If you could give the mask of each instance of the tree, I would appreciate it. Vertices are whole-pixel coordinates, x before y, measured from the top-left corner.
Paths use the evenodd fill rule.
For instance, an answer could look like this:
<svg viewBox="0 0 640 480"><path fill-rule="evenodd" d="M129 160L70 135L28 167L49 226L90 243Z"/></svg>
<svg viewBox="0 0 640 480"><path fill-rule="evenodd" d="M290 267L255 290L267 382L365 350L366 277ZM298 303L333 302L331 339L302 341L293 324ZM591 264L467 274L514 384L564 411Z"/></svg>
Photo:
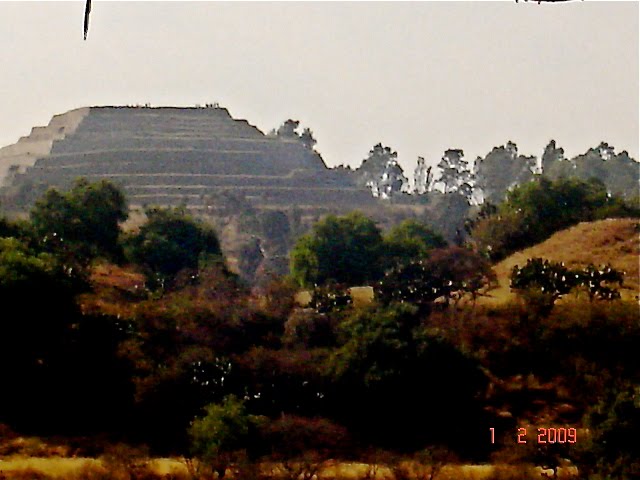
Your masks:
<svg viewBox="0 0 640 480"><path fill-rule="evenodd" d="M517 145L510 141L506 144L495 148L483 158L478 158L475 163L475 175L477 186L482 192L483 200L495 203L504 201L506 193L515 186L524 184L532 180L537 172L537 159L532 156L518 155Z"/></svg>
<svg viewBox="0 0 640 480"><path fill-rule="evenodd" d="M341 217L330 215L314 225L311 233L300 238L291 252L291 275L301 286L310 287L332 281L352 286L365 284L378 279L382 274L382 266L381 262L383 243L381 232L374 222L358 211Z"/></svg>
<svg viewBox="0 0 640 480"><path fill-rule="evenodd" d="M69 261L85 263L98 256L105 256L117 259L121 253L118 238L120 234L119 224L128 218L128 209L124 195L120 189L106 180L91 183L84 179L78 179L70 191L65 193L52 189L48 190L44 196L37 201L31 212L31 221L42 245L48 250L59 255Z"/></svg>
<svg viewBox="0 0 640 480"><path fill-rule="evenodd" d="M315 145L317 142L315 138L313 137L313 133L307 126L300 135L300 139L306 148L312 150Z"/></svg>
<svg viewBox="0 0 640 480"><path fill-rule="evenodd" d="M555 140L552 139L547 146L546 146L542 156L542 160L541 164L543 173L544 173L546 168L548 167L553 169L555 162L557 162L565 160L564 153L564 149L561 147L557 147Z"/></svg>
<svg viewBox="0 0 640 480"><path fill-rule="evenodd" d="M543 241L554 233L558 231L581 222L604 218L638 215L638 211L628 206L619 198L608 194L605 186L601 181L594 178L587 181L571 178L554 181L541 177L531 182L518 186L508 193L505 201L498 206L495 212L487 212L485 217L477 220L471 228L471 233L479 248L487 253L493 260L499 260L512 252Z"/></svg>
<svg viewBox="0 0 640 480"><path fill-rule="evenodd" d="M33 230L30 222L26 220L10 221L4 217L0 217L0 238L7 237L11 237L27 241L33 240Z"/></svg>
<svg viewBox="0 0 640 480"><path fill-rule="evenodd" d="M286 139L292 139L300 141L304 146L312 151L317 142L313 135L313 132L308 128L304 128L302 132L299 133L300 122L297 120L288 119L276 131L272 131L271 134Z"/></svg>
<svg viewBox="0 0 640 480"><path fill-rule="evenodd" d="M329 353L326 349L319 348L301 349L275 349L258 346L234 357L238 385L243 393L248 405L253 412L273 418L284 413L314 417L323 414L326 410L326 396L329 385L326 370L326 359Z"/></svg>
<svg viewBox="0 0 640 480"><path fill-rule="evenodd" d="M591 302L596 298L607 300L614 300L620 298L619 291L611 285L615 284L622 285L623 281L623 273L614 269L608 265L597 268L591 264L581 269L570 270L562 263L554 262L540 258L527 259L527 264L521 268L517 265L513 267L511 275L511 288L519 292L530 306L536 307L535 311L543 316L548 316L556 301L576 287L586 290Z"/></svg>
<svg viewBox="0 0 640 480"><path fill-rule="evenodd" d="M591 264L576 273L579 286L583 287L587 292L591 302L597 298L607 300L612 300L620 298L620 292L612 285L617 284L622 287L623 279L623 273L613 268L609 265L605 265L598 268Z"/></svg>
<svg viewBox="0 0 640 480"><path fill-rule="evenodd" d="M219 479L224 477L227 469L238 456L238 452L246 449L250 436L251 431L260 423L261 419L247 413L244 403L233 395L225 397L221 404L209 404L205 408L206 415L195 419L190 426L189 431L193 453L202 461L210 465L217 474Z"/></svg>
<svg viewBox="0 0 640 480"><path fill-rule="evenodd" d="M393 151L390 147L386 147L379 143L373 147L368 156L356 170L358 177L358 183L362 186L370 188L373 197L389 198L396 194L401 192L407 180L397 160L397 152Z"/></svg>
<svg viewBox="0 0 640 480"><path fill-rule="evenodd" d="M471 184L473 176L469 164L464 158L463 150L457 149L450 149L445 151L444 155L438 165L441 170L441 176L436 182L443 185L443 193L457 192L463 184Z"/></svg>
<svg viewBox="0 0 640 480"><path fill-rule="evenodd" d="M527 259L527 263L524 267L514 266L511 273L511 288L519 292L537 316L547 317L555 303L559 298L568 293L577 285L579 276L565 267L564 263L554 262L540 258Z"/></svg>
<svg viewBox="0 0 640 480"><path fill-rule="evenodd" d="M150 208L145 211L147 217L147 221L138 232L127 240L129 257L144 268L151 288L170 286L180 271L186 269L195 270L201 263L209 261L223 263L223 256L217 236L212 229L189 215L184 208Z"/></svg>
<svg viewBox="0 0 640 480"><path fill-rule="evenodd" d="M584 479L597 479L602 478L622 480L632 478L637 478L640 473L640 452L635 437L640 429L640 387L632 382L624 381L601 398L599 402L589 408L585 417L589 433L582 443L576 442L577 451L573 454Z"/></svg>
<svg viewBox="0 0 640 480"><path fill-rule="evenodd" d="M433 249L446 247L447 243L443 237L428 226L414 220L408 219L393 227L386 235L384 239L386 255L389 267L401 264L405 264L412 260L422 259L426 258Z"/></svg>
<svg viewBox="0 0 640 480"><path fill-rule="evenodd" d="M483 416L475 397L486 386L484 377L474 361L440 338L427 334L420 324L422 317L414 306L393 304L356 310L340 326L340 346L331 357L328 367L334 378L333 391L330 396L335 407L335 416L373 444L398 448L420 448L430 442L457 444L463 438L462 431L481 431L475 429Z"/></svg>
<svg viewBox="0 0 640 480"><path fill-rule="evenodd" d="M282 415L281 417L262 424L260 428L259 437L264 449L269 453L268 460L281 463L284 470L285 478L292 480L311 480L317 477L317 472L331 460L346 453L352 445L347 430L343 427L326 419L316 417L312 418L293 415Z"/></svg>
<svg viewBox="0 0 640 480"><path fill-rule="evenodd" d="M459 297L465 294L470 294L474 302L481 290L492 287L497 279L489 261L477 253L467 248L453 246L448 248L433 250L428 262L434 276L440 279L441 283L445 286L446 298Z"/></svg>
<svg viewBox="0 0 640 480"><path fill-rule="evenodd" d="M630 200L638 196L639 182L638 170L640 166L637 160L631 158L626 150L616 155L614 146L602 141L597 147L591 148L582 154L570 159L563 159L561 149L555 151L547 147L543 161L544 175L552 180L567 177L574 178L586 181L592 178L597 178L604 183L607 191L611 194ZM551 152L558 161L548 161Z"/></svg>
<svg viewBox="0 0 640 480"><path fill-rule="evenodd" d="M422 195L430 191L431 191L433 180L432 167L430 166L427 167L424 157L418 157L417 165L414 171L414 192L419 195Z"/></svg>
<svg viewBox="0 0 640 480"><path fill-rule="evenodd" d="M0 320L0 375L3 380L3 394L0 398L0 423L10 422L23 428L38 425L51 425L61 413L52 407L61 395L48 402L41 402L46 392L56 388L60 378L59 360L68 346L64 344L72 326L80 316L74 296L81 291L83 284L70 275L51 254L35 252L15 238L0 238L0 296L4 310Z"/></svg>
<svg viewBox="0 0 640 480"><path fill-rule="evenodd" d="M445 249L434 250L427 259L411 261L407 264L401 265L387 272L379 284L377 290L377 295L381 302L388 304L392 302L409 303L417 306L422 310L428 312L435 300L442 297L448 302L455 297L459 298L466 293L470 293L474 301L481 289L489 286L495 280L495 276L488 261L477 254L467 249L459 247L450 247Z"/></svg>
<svg viewBox="0 0 640 480"><path fill-rule="evenodd" d="M282 321L278 324L255 311L249 303L249 292L219 265L200 271L197 282L168 292L159 298L150 298L137 304L132 314L136 331L122 347L122 353L134 366L133 378L136 388L136 419L139 430L145 433L152 447L166 450L183 448L187 442L186 429L189 422L206 404L219 402L228 394L242 392L241 388L235 388L235 368L230 356L235 352L244 351L252 345L264 342L272 343L271 338L280 336L284 328Z"/></svg>
<svg viewBox="0 0 640 480"><path fill-rule="evenodd" d="M296 131L301 123L296 120L289 119L280 126L276 132L277 136L285 138L297 138L298 136Z"/></svg>

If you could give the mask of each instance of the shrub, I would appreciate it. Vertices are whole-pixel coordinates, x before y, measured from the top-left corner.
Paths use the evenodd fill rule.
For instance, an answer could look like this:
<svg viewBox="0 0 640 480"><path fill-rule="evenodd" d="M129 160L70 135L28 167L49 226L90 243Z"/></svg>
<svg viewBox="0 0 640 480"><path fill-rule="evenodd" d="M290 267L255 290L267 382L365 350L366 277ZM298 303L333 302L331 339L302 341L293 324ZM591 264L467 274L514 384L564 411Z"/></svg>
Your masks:
<svg viewBox="0 0 640 480"><path fill-rule="evenodd" d="M385 245L385 254L387 265L391 267L404 264L414 260L427 258L432 250L446 247L447 243L443 237L438 233L434 231L426 225L412 220L405 220L393 228L386 234L384 239Z"/></svg>
<svg viewBox="0 0 640 480"><path fill-rule="evenodd" d="M516 187L508 193L507 199L494 210L486 209L481 211L482 216L470 224L471 235L478 245L481 251L485 252L494 260L500 260L515 251L539 243L558 231L583 221L622 216L638 216L638 209L634 206L626 205L620 198L608 195L606 187L600 180L593 178L586 181L574 178L563 178L553 182L543 177L536 180Z"/></svg>
<svg viewBox="0 0 640 480"><path fill-rule="evenodd" d="M320 314L310 309L299 309L291 314L285 324L285 329L282 341L285 346L293 348L309 348L326 347L334 345L336 340L335 329L335 323L330 316L324 314Z"/></svg>
<svg viewBox="0 0 640 480"><path fill-rule="evenodd" d="M140 229L138 233L130 236L125 241L129 258L134 262L142 266L147 276L149 287L153 289L170 287L180 271L187 269L192 271L191 275L195 275L198 267L208 263L223 263L222 253L218 239L215 233L212 229L188 215L184 208L150 208L145 211L148 220Z"/></svg>
<svg viewBox="0 0 640 480"><path fill-rule="evenodd" d="M365 284L378 279L382 275L383 269L381 260L383 252L383 239L380 231L373 221L357 211L346 216L338 217L331 215L315 224L311 233L300 237L290 254L291 262L291 276L303 287L310 287L331 281L352 286Z"/></svg>
<svg viewBox="0 0 640 480"><path fill-rule="evenodd" d="M195 419L189 429L192 451L197 458L211 467L217 474L219 479L224 477L227 469L234 463L236 463L244 458L243 451L247 448L252 431L263 421L258 417L248 414L242 401L233 396L227 396L221 404L211 404L205 407L206 415Z"/></svg>
<svg viewBox="0 0 640 480"><path fill-rule="evenodd" d="M461 432L471 430L471 426L484 422L485 417L481 411L477 396L484 389L486 380L473 359L463 354L451 344L436 336L429 335L420 325L420 318L415 307L392 304L386 307L374 306L353 313L341 326L340 346L330 358L329 367L334 377L331 398L336 417L375 445L399 448L417 448L428 442L450 442L470 455L477 453L472 446L476 443Z"/></svg>
<svg viewBox="0 0 640 480"><path fill-rule="evenodd" d="M63 194L55 189L51 189L37 201L31 212L32 223L42 245L51 251L62 256L65 262L84 264L99 255L114 259L120 258L121 251L118 239L120 232L119 224L128 218L128 209L123 192L108 181L91 183L83 179L78 179L70 191Z"/></svg>
<svg viewBox="0 0 640 480"><path fill-rule="evenodd" d="M395 268L387 272L379 284L376 293L381 302L387 304L393 302L408 303L416 305L424 312L429 312L434 302L442 297L448 302L453 299L458 299L466 294L470 294L474 301L481 290L491 286L495 280L495 275L488 261L469 249L458 247L451 247L432 251L429 258L425 260L413 261Z"/></svg>

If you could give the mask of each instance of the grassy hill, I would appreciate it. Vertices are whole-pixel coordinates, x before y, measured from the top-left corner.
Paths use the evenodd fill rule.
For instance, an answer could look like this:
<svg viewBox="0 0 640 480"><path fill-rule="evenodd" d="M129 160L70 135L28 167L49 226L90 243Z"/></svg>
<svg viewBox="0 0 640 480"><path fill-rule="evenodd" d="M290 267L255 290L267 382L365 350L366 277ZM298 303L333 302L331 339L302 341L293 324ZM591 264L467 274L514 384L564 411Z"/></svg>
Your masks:
<svg viewBox="0 0 640 480"><path fill-rule="evenodd" d="M499 282L499 287L482 299L486 302L502 302L514 296L509 287L511 270L516 265L524 266L529 258L539 257L555 261L562 261L570 268L581 267L592 263L596 265L610 264L615 268L625 272L623 288L620 293L624 299L636 299L640 290L640 245L639 241L640 223L637 219L608 219L600 221L581 223L568 229L558 232L544 242L516 253L497 264L494 268Z"/></svg>

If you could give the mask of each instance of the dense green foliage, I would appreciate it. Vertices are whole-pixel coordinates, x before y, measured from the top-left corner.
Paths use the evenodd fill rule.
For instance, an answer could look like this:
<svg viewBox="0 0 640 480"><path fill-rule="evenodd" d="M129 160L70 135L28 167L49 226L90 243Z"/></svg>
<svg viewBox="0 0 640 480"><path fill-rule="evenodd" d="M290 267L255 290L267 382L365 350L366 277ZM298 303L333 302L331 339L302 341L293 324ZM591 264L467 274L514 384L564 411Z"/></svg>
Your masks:
<svg viewBox="0 0 640 480"><path fill-rule="evenodd" d="M349 285L362 285L378 279L382 274L383 237L380 231L373 221L357 211L348 215L340 217L330 215L314 225L312 232L300 238L291 253L291 274L300 285L308 287L332 281Z"/></svg>
<svg viewBox="0 0 640 480"><path fill-rule="evenodd" d="M507 194L507 199L493 212L485 209L482 216L469 226L472 237L479 247L493 259L498 260L517 250L539 243L558 231L581 222L605 218L639 216L640 210L636 207L625 203L622 199L608 194L605 185L597 179L591 179L586 181L572 178L552 181L542 177L534 181L518 186Z"/></svg>
<svg viewBox="0 0 640 480"><path fill-rule="evenodd" d="M126 242L133 259L142 263L123 269L134 277L138 268L172 283L161 295L118 283L116 277L86 284L60 251L33 237L34 225L0 221L0 295L5 311L0 320L0 372L3 381L0 399L0 422L26 433L81 435L148 444L156 455L195 455L222 477L232 472L238 478L252 478L241 468L260 459L279 463L286 478L312 478L320 464L328 459L361 460L375 457L381 449L430 461L443 451L463 461L502 462L509 453L519 425L563 425L578 429L581 444L519 450L519 461L554 467L572 461L585 479L630 478L637 474L638 384L637 350L640 340L636 303L620 299L617 292L624 275L610 266L573 268L535 258L513 272L512 287L523 294L536 294L552 300L546 310L518 301L491 305L474 301L495 280L489 261L468 248L441 247L437 235L421 225L407 222L383 237L373 222L360 214L326 219L299 245L303 259L312 258L315 271L300 263L298 281L321 284L309 309L294 305L295 287L279 278L256 294L226 270L215 233L181 210L150 210L147 222ZM334 278L352 284L379 279L375 300L365 305L353 300L345 284L330 282ZM89 236L86 244L75 238L74 250L102 256L108 247ZM341 253L350 250L369 273L354 278L355 263ZM66 194L47 194L52 213ZM398 247L389 263L384 261L384 246ZM398 460L375 460L400 473ZM109 196L102 196L105 210L113 206ZM495 428L496 443L489 442L489 428Z"/></svg>
<svg viewBox="0 0 640 480"><path fill-rule="evenodd" d="M117 187L106 181L92 183L80 178L69 192L61 192L55 189L48 190L44 196L36 202L31 212L31 220L35 231L43 247L64 257L66 261L85 262L99 256L115 259L122 253L118 239L120 233L119 224L128 218L128 210L124 195Z"/></svg>
<svg viewBox="0 0 640 480"><path fill-rule="evenodd" d="M51 355L55 355L55 350L61 347L66 330L76 314L73 298L74 291L71 279L54 260L50 254L33 252L15 238L2 238L0 242L0 297L3 303L2 330L0 337L0 368L4 373L5 382L9 377L19 382L19 376L24 373L23 368L39 370L47 367ZM16 371L16 366L20 371L20 375Z"/></svg>
<svg viewBox="0 0 640 480"><path fill-rule="evenodd" d="M142 266L146 273L151 288L169 286L175 279L179 272L186 269L195 270L199 264L214 261L220 261L222 254L217 236L214 231L188 214L185 209L179 208L172 209L156 208L150 208L145 211L148 220L140 229L138 233L128 238L128 256L136 263Z"/></svg>
<svg viewBox="0 0 640 480"><path fill-rule="evenodd" d="M414 260L387 271L377 288L377 295L381 302L386 303L394 302L409 303L420 306L424 311L428 311L436 299L442 298L447 302L468 293L475 299L482 288L490 287L495 278L488 261L471 250L459 247L450 247L446 249L434 250L429 258L425 260Z"/></svg>
<svg viewBox="0 0 640 480"><path fill-rule="evenodd" d="M615 154L615 148L602 141L597 147L588 149L585 153L570 159L563 158L563 149L556 149L553 141L546 150L547 155L542 157L545 176L551 179L566 178L574 178L586 181L594 177L599 179L607 186L607 190L613 194L630 200L635 198L637 205L638 189L638 176L640 165L637 161L630 157L626 150Z"/></svg>
<svg viewBox="0 0 640 480"><path fill-rule="evenodd" d="M291 274L301 286L308 287L330 283L336 283L354 286L366 284L378 280L386 269L406 264L414 260L425 259L433 249L445 247L447 243L442 236L426 225L414 220L406 220L389 230L384 237L373 221L356 212L343 217L329 216L314 225L312 232L300 238L291 253Z"/></svg>
<svg viewBox="0 0 640 480"><path fill-rule="evenodd" d="M463 430L472 431L484 422L485 418L476 397L486 387L486 379L479 369L476 361L464 355L448 342L427 333L420 325L420 316L416 307L395 304L387 307L373 308L355 312L339 326L340 338L339 347L332 356L329 364L338 389L335 395L340 409L335 413L340 420L375 441L388 446L394 445L412 449L433 442L458 446ZM466 455L483 451L483 445L467 446ZM450 382L450 378L466 380Z"/></svg>
<svg viewBox="0 0 640 480"><path fill-rule="evenodd" d="M390 229L384 237L384 246L386 258L386 265L391 266L405 264L413 260L426 258L433 249L446 247L447 243L441 235L430 228L426 225L413 220L405 220L396 226Z"/></svg>
<svg viewBox="0 0 640 480"><path fill-rule="evenodd" d="M588 409L586 422L593 434L586 445L582 446L578 454L578 459L584 466L585 478L605 478L618 479L637 478L640 474L640 448L637 441L637 433L640 429L640 386L629 383L623 383L620 387L612 390L608 395L595 405Z"/></svg>
<svg viewBox="0 0 640 480"><path fill-rule="evenodd" d="M233 396L227 396L221 404L210 404L205 407L205 415L194 420L189 429L193 449L195 454L202 458L211 458L226 453L242 449L248 441L251 427L258 423L257 417L249 415L242 401Z"/></svg>
<svg viewBox="0 0 640 480"><path fill-rule="evenodd" d="M3 314L0 320L0 371L3 393L0 397L0 421L11 421L14 425L28 430L36 428L43 432L53 428L60 433L74 431L81 426L94 426L113 419L108 410L95 414L105 403L117 407L117 393L111 390L121 380L110 381L118 372L116 365L110 362L109 355L113 355L116 345L108 346L116 330L101 329L100 321L83 317L74 298L88 288L83 281L65 267L51 254L34 251L15 238L0 238L0 297L3 307ZM121 418L111 425L120 425ZM52 396L53 391L65 393ZM86 376L82 382L76 382L82 376Z"/></svg>
<svg viewBox="0 0 640 480"><path fill-rule="evenodd" d="M528 259L525 267L514 266L511 275L511 288L521 294L535 313L542 315L548 315L557 300L575 288L580 288L586 291L591 302L595 299L613 300L620 298L620 293L613 285L623 285L623 274L608 265L597 268L591 264L582 269L570 269L560 262L554 262L539 258Z"/></svg>

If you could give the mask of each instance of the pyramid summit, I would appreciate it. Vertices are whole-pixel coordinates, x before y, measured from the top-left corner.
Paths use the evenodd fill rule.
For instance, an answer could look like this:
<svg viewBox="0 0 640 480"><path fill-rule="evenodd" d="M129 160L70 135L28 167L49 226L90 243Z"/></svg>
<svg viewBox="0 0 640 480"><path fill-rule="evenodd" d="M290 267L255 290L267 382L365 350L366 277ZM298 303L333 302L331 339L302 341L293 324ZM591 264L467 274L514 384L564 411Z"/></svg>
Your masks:
<svg viewBox="0 0 640 480"><path fill-rule="evenodd" d="M371 206L374 202L368 191L359 187L343 172L328 169L319 154L296 139L265 134L245 120L234 119L227 110L216 105L204 107L123 107L111 106L79 108L54 117L46 127L37 127L15 144L0 149L0 184L19 207L28 207L48 186L67 188L78 176L93 180L107 179L123 187L132 206L184 204L191 209L205 208L207 196L231 191L243 197L259 209L296 204L309 207L331 205Z"/></svg>

